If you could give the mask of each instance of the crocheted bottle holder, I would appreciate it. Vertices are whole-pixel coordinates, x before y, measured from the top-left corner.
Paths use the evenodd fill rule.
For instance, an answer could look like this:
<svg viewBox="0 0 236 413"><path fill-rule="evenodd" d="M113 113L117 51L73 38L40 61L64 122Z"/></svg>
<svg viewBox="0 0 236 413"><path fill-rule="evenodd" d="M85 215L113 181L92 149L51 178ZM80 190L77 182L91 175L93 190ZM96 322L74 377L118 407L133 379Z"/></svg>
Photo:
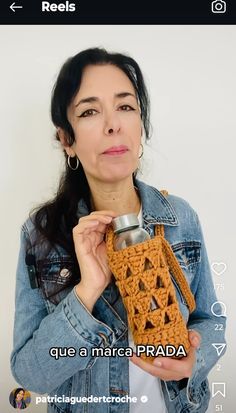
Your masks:
<svg viewBox="0 0 236 413"><path fill-rule="evenodd" d="M107 229L105 239L107 250L108 264L116 280L115 283L119 289L125 307L127 311L128 322L130 327L135 345L152 345L156 347L162 345L164 349L166 345L173 345L176 349L179 345L183 345L186 353L188 353L190 346L188 338L188 332L185 321L180 311L173 282L170 275L171 273L180 288L189 308L190 314L195 308L195 301L178 261L174 254L170 245L164 236L164 225L155 225L155 236L149 240L125 248L117 251L114 250L114 233L111 223ZM142 353L141 357L147 361L151 362L155 358Z"/></svg>

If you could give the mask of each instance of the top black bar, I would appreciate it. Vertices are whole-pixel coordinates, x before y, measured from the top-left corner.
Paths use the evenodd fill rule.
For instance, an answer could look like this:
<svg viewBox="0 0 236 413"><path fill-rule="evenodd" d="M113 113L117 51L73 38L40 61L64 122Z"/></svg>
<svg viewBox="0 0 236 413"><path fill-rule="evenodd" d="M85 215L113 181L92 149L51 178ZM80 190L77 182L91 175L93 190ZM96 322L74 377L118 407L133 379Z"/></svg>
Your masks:
<svg viewBox="0 0 236 413"><path fill-rule="evenodd" d="M179 25L193 24L200 25L204 24L217 25L236 24L236 1L231 0L227 1L217 0L213 1L205 0L180 0L170 1L166 0L146 1L139 3L135 0L120 0L116 1L106 0L23 0L1 0L0 9L0 24L14 25L17 24L51 25L56 24L71 25L95 24L99 25L116 24L137 24L168 25L181 24Z"/></svg>

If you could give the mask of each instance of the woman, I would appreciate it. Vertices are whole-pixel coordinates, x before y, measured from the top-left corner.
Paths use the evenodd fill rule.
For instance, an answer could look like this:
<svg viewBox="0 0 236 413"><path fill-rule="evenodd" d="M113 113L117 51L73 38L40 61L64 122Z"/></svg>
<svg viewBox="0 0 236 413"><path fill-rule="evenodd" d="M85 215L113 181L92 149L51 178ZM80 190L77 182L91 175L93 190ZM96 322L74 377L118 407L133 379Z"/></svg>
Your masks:
<svg viewBox="0 0 236 413"><path fill-rule="evenodd" d="M17 388L14 392L13 400L12 404L14 408L21 409L25 409L27 407L25 402L24 399L25 390L22 388Z"/></svg>
<svg viewBox="0 0 236 413"><path fill-rule="evenodd" d="M60 72L53 91L51 109L52 120L57 130L56 136L64 150L66 166L56 197L41 207L22 225L20 250L17 272L14 344L11 360L12 372L17 381L35 393L48 393L48 412L143 412L206 412L210 397L207 375L219 358L212 348L211 342L224 342L224 330L215 331L215 322L225 324L219 304L214 306L215 317L211 312L211 304L217 300L214 290L207 256L198 216L186 201L173 195L164 196L160 191L136 178L141 157L143 152L142 133L144 128L146 142L149 138L149 100L143 77L138 65L131 57L121 54L109 53L102 48L86 49L66 61ZM131 343L124 306L108 265L104 237L107 227L115 216L135 212L139 217L141 225L153 236L155 224L164 224L166 237L182 267L196 301L196 310L190 315L181 292L176 288L179 306L189 329L190 352L181 361L164 357L161 366L159 357L151 364L137 357L95 357L90 354L93 347L126 347ZM98 397L98 402L78 398L91 396ZM68 347L75 349L74 357L68 357ZM137 402L128 400L127 395L137 397Z"/></svg>

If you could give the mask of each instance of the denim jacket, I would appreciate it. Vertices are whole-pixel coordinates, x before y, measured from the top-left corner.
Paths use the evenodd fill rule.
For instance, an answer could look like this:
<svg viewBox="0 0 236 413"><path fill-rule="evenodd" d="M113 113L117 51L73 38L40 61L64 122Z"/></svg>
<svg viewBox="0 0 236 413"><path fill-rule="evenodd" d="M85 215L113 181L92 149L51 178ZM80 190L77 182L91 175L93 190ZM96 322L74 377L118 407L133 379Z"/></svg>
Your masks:
<svg viewBox="0 0 236 413"><path fill-rule="evenodd" d="M126 312L120 294L114 282L110 283L96 302L91 314L77 295L72 285L57 293L52 301L49 297L52 288L66 286L74 269L72 259L62 247L47 250L44 243L35 247L36 269L40 278L40 288L31 288L28 269L25 262L26 246L34 243L35 234L33 220L28 219L22 224L20 249L17 267L14 333L14 343L11 358L11 367L13 376L20 385L33 392L58 397L48 400L48 413L129 413L129 402L121 403L113 397L110 402L96 402L84 401L72 402L72 396L83 397L96 396L122 396L129 395L129 360L126 356L96 357L91 355L91 348L96 347L128 347L128 332ZM196 309L190 315L186 303L181 291L173 278L176 294L180 309L189 329L194 329L201 334L201 345L196 351L196 361L190 378L177 381L160 381L168 413L206 412L209 403L210 393L207 375L219 358L211 343L225 343L225 316L221 315L221 307L219 303L214 304L214 315L211 311L212 304L217 301L200 223L197 214L187 202L181 198L170 194L166 197L157 189L136 178L135 185L139 192L142 204L143 228L153 237L155 224L164 224L165 235L185 275L196 302ZM48 353L51 347L73 347L76 351L75 357L61 357L57 360ZM78 218L90 214L82 198L78 204ZM83 347L88 349L87 355L80 355L78 350ZM58 396L71 397L71 403L66 399Z"/></svg>

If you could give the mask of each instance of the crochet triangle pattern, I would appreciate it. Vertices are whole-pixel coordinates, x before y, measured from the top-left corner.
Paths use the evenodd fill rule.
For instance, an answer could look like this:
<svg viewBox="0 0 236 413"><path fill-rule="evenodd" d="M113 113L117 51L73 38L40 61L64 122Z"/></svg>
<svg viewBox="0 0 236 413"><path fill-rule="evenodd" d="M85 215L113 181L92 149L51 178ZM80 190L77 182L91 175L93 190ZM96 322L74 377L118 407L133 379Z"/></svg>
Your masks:
<svg viewBox="0 0 236 413"><path fill-rule="evenodd" d="M125 307L127 311L128 322L135 345L147 345L160 346L172 345L176 348L182 344L186 353L188 353L190 346L188 338L188 332L185 321L180 311L171 275L174 277L187 303L190 313L195 309L195 301L178 261L174 254L170 245L164 236L164 225L155 225L155 236L148 240L125 248L117 251L114 250L114 239L115 235L111 223L107 228L105 240L107 250L108 264L115 278L115 282L120 292ZM144 360L151 362L155 358L142 353L141 356Z"/></svg>

